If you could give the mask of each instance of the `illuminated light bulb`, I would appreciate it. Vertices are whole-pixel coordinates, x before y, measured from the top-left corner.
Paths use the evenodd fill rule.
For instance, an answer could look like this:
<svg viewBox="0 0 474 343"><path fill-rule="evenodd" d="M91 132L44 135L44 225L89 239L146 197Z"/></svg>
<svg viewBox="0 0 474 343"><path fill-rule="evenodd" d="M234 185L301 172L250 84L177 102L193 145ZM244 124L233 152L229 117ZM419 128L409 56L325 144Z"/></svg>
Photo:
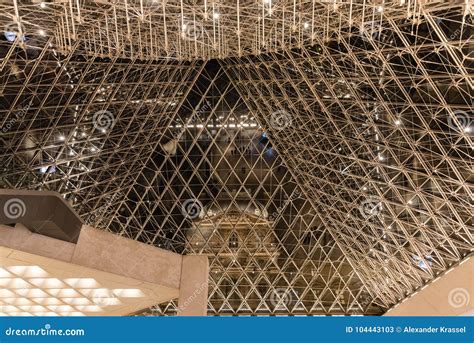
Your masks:
<svg viewBox="0 0 474 343"><path fill-rule="evenodd" d="M472 131L472 128L468 126L469 127L464 128L464 132L468 133Z"/></svg>
<svg viewBox="0 0 474 343"><path fill-rule="evenodd" d="M213 14L213 18L215 19L219 19L220 14L216 12L214 13Z"/></svg>
<svg viewBox="0 0 474 343"><path fill-rule="evenodd" d="M43 2L41 2L40 5L41 8L46 8L46 4Z"/></svg>
<svg viewBox="0 0 474 343"><path fill-rule="evenodd" d="M401 123L401 120L397 120L399 119L395 120L395 124L398 125L402 124Z"/></svg>
<svg viewBox="0 0 474 343"><path fill-rule="evenodd" d="M65 136L61 135L57 138L61 141L65 141L66 137L65 139Z"/></svg>
<svg viewBox="0 0 474 343"><path fill-rule="evenodd" d="M44 30L40 29L39 31L38 29L38 33L42 36L46 36L44 35L46 34Z"/></svg>
<svg viewBox="0 0 474 343"><path fill-rule="evenodd" d="M309 23L305 22L303 26L304 26L305 29L309 28L310 24L309 26Z"/></svg>
<svg viewBox="0 0 474 343"><path fill-rule="evenodd" d="M383 6L378 6L377 11L379 12L383 12L384 8Z"/></svg>

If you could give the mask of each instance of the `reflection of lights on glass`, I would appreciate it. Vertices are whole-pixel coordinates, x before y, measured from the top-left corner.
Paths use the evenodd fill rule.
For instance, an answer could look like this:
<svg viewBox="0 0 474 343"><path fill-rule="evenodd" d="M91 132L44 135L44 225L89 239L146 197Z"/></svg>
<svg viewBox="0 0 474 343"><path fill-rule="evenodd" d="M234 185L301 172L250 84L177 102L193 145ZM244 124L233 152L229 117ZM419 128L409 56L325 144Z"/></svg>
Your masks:
<svg viewBox="0 0 474 343"><path fill-rule="evenodd" d="M430 255L426 255L423 257L417 256L413 256L412 258L414 263L420 268L423 269L427 269L432 266L433 260L432 256Z"/></svg>

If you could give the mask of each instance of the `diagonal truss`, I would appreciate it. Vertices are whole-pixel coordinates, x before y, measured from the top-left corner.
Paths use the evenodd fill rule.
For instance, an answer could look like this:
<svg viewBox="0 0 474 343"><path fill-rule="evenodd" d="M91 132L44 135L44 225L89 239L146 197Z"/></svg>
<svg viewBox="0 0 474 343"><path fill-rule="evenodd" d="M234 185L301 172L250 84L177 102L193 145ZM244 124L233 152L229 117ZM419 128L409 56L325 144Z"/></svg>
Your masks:
<svg viewBox="0 0 474 343"><path fill-rule="evenodd" d="M78 50L71 51L68 55L60 55L53 49L40 50L42 46L29 47L25 50L14 44L2 42L0 46L4 67L0 73L2 101L0 111L0 150L2 173L0 180L1 187L24 187L34 189L47 189L60 192L75 206L80 214L87 214L94 210L93 214L104 214L125 200L130 188L158 144L159 133L163 132L189 90L203 65L199 62L181 62L166 60L145 62L137 60L126 61L115 58L111 60L86 57ZM25 53L31 62L25 63Z"/></svg>
<svg viewBox="0 0 474 343"><path fill-rule="evenodd" d="M369 294L326 229L315 215L309 202L305 199L262 129L253 117L217 62L209 62L161 141L161 149L150 161L134 190L134 196L126 210L129 221L119 228L135 239L189 254L204 254L209 256L211 275L210 282L209 315L302 314L380 313L381 309L373 305ZM176 307L172 304L154 308L155 313L173 313Z"/></svg>
<svg viewBox="0 0 474 343"><path fill-rule="evenodd" d="M227 71L252 112L270 132L272 142L315 208L318 216L379 303L386 307L393 305L460 260L472 251L472 147L472 111L473 107L472 62L468 57L472 44L458 36L462 30L455 26L448 32L443 31L445 17L423 12L423 21L414 28L412 24L387 18L377 32L363 36L349 32L335 32L328 44L317 38L315 45L263 55L225 61ZM464 27L469 34L473 25Z"/></svg>
<svg viewBox="0 0 474 343"><path fill-rule="evenodd" d="M0 2L0 23L5 32L0 42L0 187L56 190L65 196L89 224L147 243L184 254L208 254L211 266L209 315L300 315L381 314L473 252L472 203L473 64L472 1L230 1L173 0L79 1L43 2L14 0ZM174 314L175 302L153 308L151 314Z"/></svg>
<svg viewBox="0 0 474 343"><path fill-rule="evenodd" d="M250 55L315 44L319 39L331 40L335 32L342 34L355 28L369 35L375 35L381 26L388 24L387 19L406 22L416 34L426 15L446 14L457 8L468 14L472 11L472 0L449 1L435 0L406 1L408 0L269 0L256 1L238 0L233 1L179 0L127 0L119 1L97 0L36 1L30 0L2 0L0 4L0 21L5 24L6 31L29 37L50 37L51 42L60 53L65 54L79 47L84 55L104 58L118 56L129 59L154 60L166 56L181 60L223 58ZM440 31L446 31L446 23L436 23ZM460 18L450 18L454 20L464 20Z"/></svg>

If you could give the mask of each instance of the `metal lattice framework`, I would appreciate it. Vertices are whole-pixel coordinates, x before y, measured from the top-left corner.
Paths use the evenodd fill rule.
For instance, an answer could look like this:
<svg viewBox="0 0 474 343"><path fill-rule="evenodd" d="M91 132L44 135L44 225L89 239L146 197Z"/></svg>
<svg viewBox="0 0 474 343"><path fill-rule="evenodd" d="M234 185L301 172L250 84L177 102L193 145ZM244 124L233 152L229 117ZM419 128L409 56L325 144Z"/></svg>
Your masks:
<svg viewBox="0 0 474 343"><path fill-rule="evenodd" d="M472 1L195 1L97 1L31 2L14 0L0 3L0 22L5 28L5 38L0 41L0 156L1 164L0 187L56 190L64 195L88 222L100 228L180 253L209 255L211 265L209 315L309 314L381 314L465 258L473 250L472 199L473 70ZM172 303L153 307L153 314L173 314L177 307Z"/></svg>

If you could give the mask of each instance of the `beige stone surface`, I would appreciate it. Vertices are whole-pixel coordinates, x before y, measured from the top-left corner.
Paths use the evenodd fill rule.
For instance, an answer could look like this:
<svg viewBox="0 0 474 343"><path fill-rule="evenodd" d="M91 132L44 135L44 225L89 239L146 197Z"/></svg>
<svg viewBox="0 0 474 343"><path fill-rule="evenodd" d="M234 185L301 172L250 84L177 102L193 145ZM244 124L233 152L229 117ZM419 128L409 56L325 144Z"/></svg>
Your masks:
<svg viewBox="0 0 474 343"><path fill-rule="evenodd" d="M40 279L47 279L68 288L67 284L62 281L67 279L96 280L88 287L100 290L109 294L110 290L131 289L140 290L143 296L122 299L118 296L112 296L120 298L120 303L111 305L105 309L89 308L95 310L87 311L88 307L75 308L74 312L89 315L126 315L163 302L179 297L179 315L194 316L207 316L208 281L209 265L207 256L183 256L87 226L83 227L77 244L70 243L33 233L21 225L14 227L0 226L0 271L8 275L8 268L21 266L26 267L39 267L44 275L38 275ZM0 287L14 292L15 283L30 282L29 288L33 289L35 280L30 280L28 275L15 275L2 279L0 274ZM43 307L45 312L38 311L41 316L51 309L37 303L33 295L41 290L49 294L39 286L37 291L21 291L26 294L16 294L17 302L30 302ZM67 306L60 298L65 298L59 289L56 296L52 296L52 301ZM88 297L82 290L67 290L72 294L79 294L78 297ZM0 308L8 309L10 305L0 297ZM89 300L89 306L96 306ZM56 308L54 304L49 304L52 308Z"/></svg>
<svg viewBox="0 0 474 343"><path fill-rule="evenodd" d="M33 233L21 224L17 224L14 228L6 225L0 225L0 246L8 247L23 251L64 261L71 261L75 246L74 244L45 236L39 234Z"/></svg>
<svg viewBox="0 0 474 343"><path fill-rule="evenodd" d="M437 279L393 309L384 314L390 316L447 316L472 315L474 308L474 258L470 257Z"/></svg>
<svg viewBox="0 0 474 343"><path fill-rule="evenodd" d="M178 316L207 316L208 291L209 265L208 256L195 256L189 255L187 256L183 256L183 262L179 297Z"/></svg>
<svg viewBox="0 0 474 343"><path fill-rule="evenodd" d="M177 254L110 233L98 230L88 226L84 226L82 230L72 258L72 262L81 265L96 269L110 272L129 277L147 281L151 283L158 283L171 288L179 288L181 272L181 268L182 256Z"/></svg>
<svg viewBox="0 0 474 343"><path fill-rule="evenodd" d="M179 293L178 289L151 283L93 269L45 257L41 257L9 248L0 247L0 315L59 315L63 316L72 315L85 315L89 316L104 315L126 315L159 303L165 302L177 297Z"/></svg>

